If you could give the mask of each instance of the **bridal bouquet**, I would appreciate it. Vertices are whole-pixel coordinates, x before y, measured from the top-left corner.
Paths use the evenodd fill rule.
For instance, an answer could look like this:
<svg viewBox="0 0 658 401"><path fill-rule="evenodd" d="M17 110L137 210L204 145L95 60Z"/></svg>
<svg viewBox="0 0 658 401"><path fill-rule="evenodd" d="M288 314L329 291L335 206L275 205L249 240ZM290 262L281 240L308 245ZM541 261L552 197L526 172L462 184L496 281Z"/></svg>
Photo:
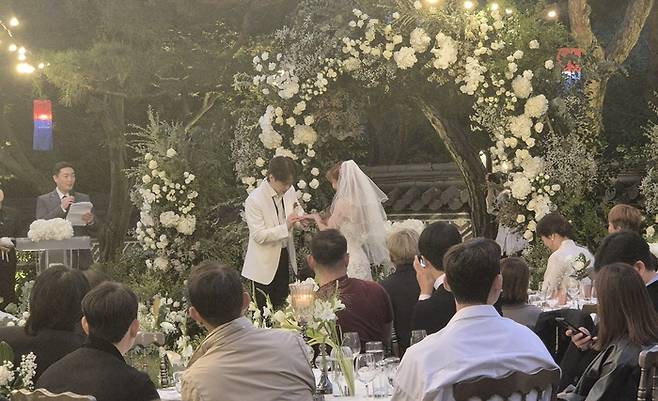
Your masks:
<svg viewBox="0 0 658 401"><path fill-rule="evenodd" d="M591 261L587 259L585 255L581 253L571 261L572 272L569 276L579 281L580 281L588 277L590 273L589 267L591 263Z"/></svg>
<svg viewBox="0 0 658 401"><path fill-rule="evenodd" d="M36 373L36 357L33 352L21 357L21 361L18 367L14 367L14 353L11 347L6 342L0 342L0 395L8 397L13 390L24 389L32 390L34 387L33 379Z"/></svg>
<svg viewBox="0 0 658 401"><path fill-rule="evenodd" d="M27 234L28 238L34 242L37 242L47 240L63 240L72 238L74 234L73 228L70 222L61 218L56 218L47 220L41 219L34 221L30 226Z"/></svg>

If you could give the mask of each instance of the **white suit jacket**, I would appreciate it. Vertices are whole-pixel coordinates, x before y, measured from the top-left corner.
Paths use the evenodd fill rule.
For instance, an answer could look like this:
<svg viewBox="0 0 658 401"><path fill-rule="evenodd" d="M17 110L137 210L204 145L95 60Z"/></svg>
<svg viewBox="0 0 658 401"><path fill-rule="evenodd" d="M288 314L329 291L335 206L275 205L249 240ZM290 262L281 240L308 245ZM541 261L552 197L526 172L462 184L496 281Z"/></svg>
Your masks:
<svg viewBox="0 0 658 401"><path fill-rule="evenodd" d="M270 284L274 278L279 262L283 242L287 240L287 247L289 255L289 259L295 273L297 272L296 257L292 232L288 230L287 223L279 224L273 198L276 193L265 179L248 197L245 202L245 218L249 228L249 241L242 272L243 277L265 285ZM291 187L283 196L286 218L292 214L303 215L304 211L298 202L295 188Z"/></svg>

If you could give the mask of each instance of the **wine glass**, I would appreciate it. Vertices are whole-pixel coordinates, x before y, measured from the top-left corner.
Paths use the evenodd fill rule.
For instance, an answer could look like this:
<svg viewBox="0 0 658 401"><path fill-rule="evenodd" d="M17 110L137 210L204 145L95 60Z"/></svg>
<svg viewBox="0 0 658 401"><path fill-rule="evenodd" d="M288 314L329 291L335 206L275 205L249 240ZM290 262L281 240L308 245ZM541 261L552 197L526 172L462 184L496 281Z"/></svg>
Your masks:
<svg viewBox="0 0 658 401"><path fill-rule="evenodd" d="M382 341L369 341L371 342L366 342L365 346L366 346L365 352L373 355L375 364L381 362L384 358L384 349Z"/></svg>
<svg viewBox="0 0 658 401"><path fill-rule="evenodd" d="M385 366L386 375L388 380L389 385L393 387L394 385L394 380L397 373L398 368L400 360L400 358L396 357L389 357L384 360Z"/></svg>
<svg viewBox="0 0 658 401"><path fill-rule="evenodd" d="M355 357L361 352L361 344L358 332L347 332L343 334L342 345L351 349L352 353Z"/></svg>
<svg viewBox="0 0 658 401"><path fill-rule="evenodd" d="M375 362L375 356L371 353L365 353L357 356L355 365L356 367L356 376L359 381L363 382L366 388L366 395L369 396L368 384L372 382L377 374L377 370Z"/></svg>
<svg viewBox="0 0 658 401"><path fill-rule="evenodd" d="M575 308L578 309L578 296L580 292L580 284L576 279L572 278L571 277L568 281L567 286L567 292L569 296L569 297L575 305Z"/></svg>
<svg viewBox="0 0 658 401"><path fill-rule="evenodd" d="M410 340L410 346L412 346L418 343L424 339L427 335L426 330L412 330Z"/></svg>

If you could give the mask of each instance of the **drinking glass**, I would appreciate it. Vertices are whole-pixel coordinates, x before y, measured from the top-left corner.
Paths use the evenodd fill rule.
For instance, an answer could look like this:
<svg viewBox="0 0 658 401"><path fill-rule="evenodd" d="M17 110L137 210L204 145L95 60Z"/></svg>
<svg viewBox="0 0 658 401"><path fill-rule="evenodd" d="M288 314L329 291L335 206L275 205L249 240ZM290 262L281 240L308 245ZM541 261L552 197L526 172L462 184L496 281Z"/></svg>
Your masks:
<svg viewBox="0 0 658 401"><path fill-rule="evenodd" d="M359 381L363 382L366 388L366 395L369 396L370 394L368 389L369 387L368 385L374 380L377 374L377 370L374 355L371 353L357 355L355 367L356 372L356 376Z"/></svg>
<svg viewBox="0 0 658 401"><path fill-rule="evenodd" d="M365 352L373 355L375 364L381 362L384 358L384 349L382 341L372 341L370 342L366 342L365 346L366 346Z"/></svg>
<svg viewBox="0 0 658 401"><path fill-rule="evenodd" d="M352 351L349 347L343 346L340 349L340 354L335 347L331 353L331 367L333 395L338 397L343 396L350 396L354 395L354 361Z"/></svg>
<svg viewBox="0 0 658 401"><path fill-rule="evenodd" d="M585 301L590 301L592 296L592 292L593 288L591 280L587 279L585 279L580 282L581 293Z"/></svg>
<svg viewBox="0 0 658 401"><path fill-rule="evenodd" d="M578 296L580 292L580 284L576 279L572 278L568 280L567 285L567 293L572 301L575 305L575 308L578 309Z"/></svg>
<svg viewBox="0 0 658 401"><path fill-rule="evenodd" d="M385 370L388 381L389 386L394 387L394 380L397 373L398 368L400 360L400 358L396 357L389 357L384 360L385 366Z"/></svg>
<svg viewBox="0 0 658 401"><path fill-rule="evenodd" d="M427 335L426 330L412 330L410 340L410 346L412 346L418 343L424 339Z"/></svg>
<svg viewBox="0 0 658 401"><path fill-rule="evenodd" d="M347 332L343 334L342 345L351 349L352 353L355 357L361 352L361 344L358 332Z"/></svg>

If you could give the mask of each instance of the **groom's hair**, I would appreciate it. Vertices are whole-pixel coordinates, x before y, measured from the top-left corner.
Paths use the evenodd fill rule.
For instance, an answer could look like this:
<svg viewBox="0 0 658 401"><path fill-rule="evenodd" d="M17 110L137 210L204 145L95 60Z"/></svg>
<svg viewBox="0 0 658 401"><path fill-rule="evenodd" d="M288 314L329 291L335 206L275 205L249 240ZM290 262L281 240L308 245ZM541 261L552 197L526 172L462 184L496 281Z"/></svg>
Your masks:
<svg viewBox="0 0 658 401"><path fill-rule="evenodd" d="M330 267L337 266L339 262L343 259L347 252L347 243L345 237L337 230L331 229L318 232L313 238L311 244L311 254L317 263L323 266Z"/></svg>
<svg viewBox="0 0 658 401"><path fill-rule="evenodd" d="M294 181L296 174L296 166L294 162L291 158L284 156L277 156L272 158L269 164L268 175L272 175L277 181L286 182L290 182Z"/></svg>

